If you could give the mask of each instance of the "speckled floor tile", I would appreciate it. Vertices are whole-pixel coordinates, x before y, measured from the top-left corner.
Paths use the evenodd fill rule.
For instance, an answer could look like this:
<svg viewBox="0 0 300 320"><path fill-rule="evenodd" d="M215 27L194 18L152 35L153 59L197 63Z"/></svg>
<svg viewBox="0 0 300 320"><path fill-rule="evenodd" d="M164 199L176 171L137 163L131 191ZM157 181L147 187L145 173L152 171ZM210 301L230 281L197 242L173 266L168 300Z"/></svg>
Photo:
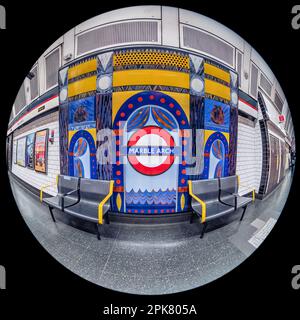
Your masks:
<svg viewBox="0 0 300 320"><path fill-rule="evenodd" d="M85 279L103 287L123 292L148 295L173 293L192 289L215 280L232 270L246 259L256 249L247 242L257 229L251 224L257 218L266 221L271 217L277 219L287 197L291 180L289 175L272 195L263 200L258 200L247 209L244 219L240 223L241 212L211 223L203 239L199 237L202 227L195 217L193 225L187 222L152 225L138 225L112 222L101 227L101 241L98 240L95 234L77 229L74 221L67 225L64 221L67 217L60 212L55 213L58 222L53 223L47 207L41 204L36 197L26 191L16 182L12 179L11 186L17 202L21 209L22 216L35 237L50 254L70 270Z"/></svg>

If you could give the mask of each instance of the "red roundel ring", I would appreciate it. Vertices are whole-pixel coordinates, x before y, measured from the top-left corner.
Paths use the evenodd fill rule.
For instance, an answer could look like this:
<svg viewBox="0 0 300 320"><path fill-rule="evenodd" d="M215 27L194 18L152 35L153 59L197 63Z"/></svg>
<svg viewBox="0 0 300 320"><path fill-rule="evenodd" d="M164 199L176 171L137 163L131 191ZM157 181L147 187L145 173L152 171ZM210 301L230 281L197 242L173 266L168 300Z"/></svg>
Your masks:
<svg viewBox="0 0 300 320"><path fill-rule="evenodd" d="M146 126L133 134L130 138L127 144L128 154L127 152L128 160L134 169L142 174L152 176L161 174L169 169L172 165L174 161L174 138L165 130L156 126Z"/></svg>

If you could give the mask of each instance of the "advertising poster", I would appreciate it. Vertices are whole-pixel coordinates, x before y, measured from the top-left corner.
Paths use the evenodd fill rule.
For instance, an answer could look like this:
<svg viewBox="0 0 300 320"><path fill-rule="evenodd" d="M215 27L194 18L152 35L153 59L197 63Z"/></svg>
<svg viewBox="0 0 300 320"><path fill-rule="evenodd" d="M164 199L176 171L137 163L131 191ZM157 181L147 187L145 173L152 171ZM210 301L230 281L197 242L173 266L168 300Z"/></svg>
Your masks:
<svg viewBox="0 0 300 320"><path fill-rule="evenodd" d="M25 151L26 141L26 137L17 140L17 164L21 166L25 166Z"/></svg>
<svg viewBox="0 0 300 320"><path fill-rule="evenodd" d="M47 147L47 129L43 130L36 133L35 146L35 169L36 171L46 173L46 164L47 158L46 160L47 153L46 155Z"/></svg>
<svg viewBox="0 0 300 320"><path fill-rule="evenodd" d="M33 161L34 153L34 135L36 134L32 133L28 135L26 139L26 150L25 159L26 167L33 169L34 167L34 159Z"/></svg>

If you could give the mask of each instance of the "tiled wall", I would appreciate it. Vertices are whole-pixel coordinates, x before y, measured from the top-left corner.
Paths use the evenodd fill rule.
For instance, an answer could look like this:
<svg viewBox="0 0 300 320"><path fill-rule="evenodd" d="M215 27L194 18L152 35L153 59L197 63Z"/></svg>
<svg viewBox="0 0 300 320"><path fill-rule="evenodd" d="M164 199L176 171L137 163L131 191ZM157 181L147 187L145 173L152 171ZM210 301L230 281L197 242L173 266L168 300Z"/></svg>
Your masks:
<svg viewBox="0 0 300 320"><path fill-rule="evenodd" d="M259 124L252 121L246 118L239 116L238 133L237 158L237 167L236 172L240 177L240 181L239 194L243 195L255 189L257 193L259 187L261 172L262 150Z"/></svg>
<svg viewBox="0 0 300 320"><path fill-rule="evenodd" d="M58 112L54 112L45 117L39 119L18 130L14 134L14 146L17 139L27 135L27 134L48 128L50 133L54 129L54 143L52 144L48 141L48 153L47 170L47 174L38 172L34 170L24 167L18 165L14 163L15 155L15 146L13 157L12 172L21 179L39 190L40 190L42 186L48 184L52 185L44 191L54 196L57 192L56 181L56 175L60 173L59 160L59 135L58 116Z"/></svg>

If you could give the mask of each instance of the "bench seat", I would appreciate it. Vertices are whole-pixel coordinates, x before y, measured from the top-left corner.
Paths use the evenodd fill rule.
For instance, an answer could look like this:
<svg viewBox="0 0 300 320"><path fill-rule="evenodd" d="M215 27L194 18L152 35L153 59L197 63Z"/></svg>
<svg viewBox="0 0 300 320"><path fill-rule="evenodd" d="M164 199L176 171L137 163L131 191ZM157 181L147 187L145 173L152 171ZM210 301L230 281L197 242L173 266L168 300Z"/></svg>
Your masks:
<svg viewBox="0 0 300 320"><path fill-rule="evenodd" d="M78 198L77 197L65 196L65 194L57 194L56 196L44 199L43 202L49 206L50 206L53 208L58 209L62 211L67 207L73 205L77 202L78 202ZM78 191L76 190L75 190L76 192ZM64 198L64 200L61 199Z"/></svg>
<svg viewBox="0 0 300 320"><path fill-rule="evenodd" d="M77 177L72 177L64 175L58 175L57 180L57 186L58 192L56 196L45 198L43 198L43 189L41 189L41 201L47 205L50 211L51 217L55 223L55 219L53 213L53 209L57 209L63 211L65 207L78 203L79 199L79 189L80 179Z"/></svg>
<svg viewBox="0 0 300 320"><path fill-rule="evenodd" d="M221 200L223 203L231 206L234 207L236 203L236 209L238 209L243 207L246 205L247 205L252 202L252 199L250 198L237 195L233 195L235 196L221 196Z"/></svg>
<svg viewBox="0 0 300 320"><path fill-rule="evenodd" d="M67 208L65 208L64 212L82 219L93 222L98 223L98 209L99 203L86 201L83 200L76 204ZM103 215L105 216L108 212L110 208L109 204L105 203L103 206Z"/></svg>
<svg viewBox="0 0 300 320"><path fill-rule="evenodd" d="M241 208L243 208L243 212L240 220L242 220L247 207L252 200L251 198L238 195L238 176L230 176L226 177L204 180L191 180L188 182L189 186L189 193L192 198L191 204L192 210L191 223L193 220L193 213L196 213L198 217L200 217L203 224L202 231L200 237L203 237L208 222L214 219L216 219L232 213ZM253 192L253 200L254 198L254 190Z"/></svg>
<svg viewBox="0 0 300 320"><path fill-rule="evenodd" d="M221 202L212 202L210 203L206 203L206 220L207 222L212 220L226 215L231 213L235 211L234 207L220 203ZM200 217L201 217L202 211L202 205L195 201L192 201L192 208L196 214Z"/></svg>
<svg viewBox="0 0 300 320"><path fill-rule="evenodd" d="M106 219L106 222L109 223L108 214L110 207L110 198L113 192L113 181L106 181L102 180L81 178L80 181L80 198L79 202L64 209L65 213L70 215L96 224L97 236L99 240L101 239L99 225L103 224L103 220Z"/></svg>
<svg viewBox="0 0 300 320"><path fill-rule="evenodd" d="M249 204L254 200L254 190L252 191L253 195L252 199L248 197L242 196L241 197L238 193L239 179L237 175L233 175L235 176L231 176L219 178L220 189L219 198L220 202L234 207L236 211L240 208L243 208L243 212L240 220L244 219L243 218L248 205Z"/></svg>

